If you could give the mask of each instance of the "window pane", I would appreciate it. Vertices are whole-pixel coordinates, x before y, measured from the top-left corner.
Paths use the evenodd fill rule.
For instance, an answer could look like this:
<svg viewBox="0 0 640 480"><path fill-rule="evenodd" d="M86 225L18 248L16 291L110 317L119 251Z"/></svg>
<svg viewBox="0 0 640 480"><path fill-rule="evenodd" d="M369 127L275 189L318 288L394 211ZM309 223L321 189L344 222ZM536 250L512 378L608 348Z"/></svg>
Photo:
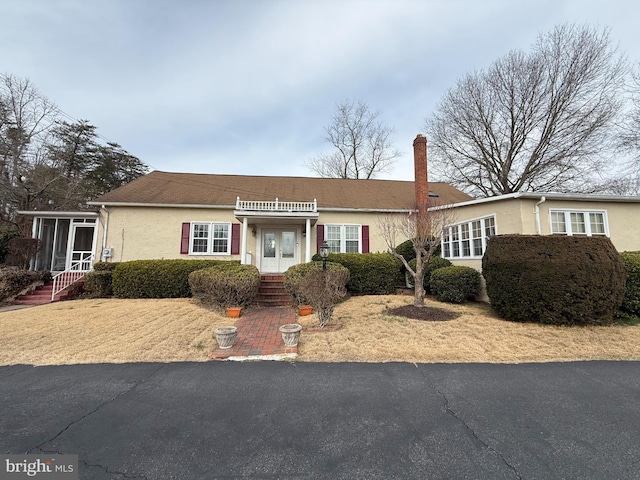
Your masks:
<svg viewBox="0 0 640 480"><path fill-rule="evenodd" d="M565 218L564 212L551 212L551 218L552 234L565 234L567 233L566 229Z"/></svg>
<svg viewBox="0 0 640 480"><path fill-rule="evenodd" d="M474 250L473 255L476 256L481 256L483 255L482 246L482 240L480 239L473 239L473 246Z"/></svg>
<svg viewBox="0 0 640 480"><path fill-rule="evenodd" d="M586 234L586 228L584 218L584 214L577 212L570 213L571 229L574 235Z"/></svg>
<svg viewBox="0 0 640 480"><path fill-rule="evenodd" d="M208 244L209 224L193 224L193 236L192 251L195 253L208 253Z"/></svg>
<svg viewBox="0 0 640 480"><path fill-rule="evenodd" d="M455 257L459 257L460 255L459 234L459 226L456 226L452 227L452 256Z"/></svg>
<svg viewBox="0 0 640 480"><path fill-rule="evenodd" d="M589 213L590 219L591 235L605 235L604 216L602 213Z"/></svg>
<svg viewBox="0 0 640 480"><path fill-rule="evenodd" d="M340 253L340 246L341 240L340 242L341 227L337 225L327 225L326 228L326 236L325 240L326 240L330 248L330 253Z"/></svg>
<svg viewBox="0 0 640 480"><path fill-rule="evenodd" d="M345 251L348 253L359 253L359 225L345 225Z"/></svg>
<svg viewBox="0 0 640 480"><path fill-rule="evenodd" d="M485 235L486 237L490 237L495 236L496 232L495 226L495 222L494 217L488 217L484 219L483 219L485 226Z"/></svg>
<svg viewBox="0 0 640 480"><path fill-rule="evenodd" d="M212 253L227 253L228 249L229 224L213 224L213 238Z"/></svg>
<svg viewBox="0 0 640 480"><path fill-rule="evenodd" d="M275 232L271 231L263 232L263 258L275 258L275 243L276 243L275 239L276 237Z"/></svg>
<svg viewBox="0 0 640 480"><path fill-rule="evenodd" d="M481 220L477 220L472 222L472 237L475 238L481 238L482 234Z"/></svg>

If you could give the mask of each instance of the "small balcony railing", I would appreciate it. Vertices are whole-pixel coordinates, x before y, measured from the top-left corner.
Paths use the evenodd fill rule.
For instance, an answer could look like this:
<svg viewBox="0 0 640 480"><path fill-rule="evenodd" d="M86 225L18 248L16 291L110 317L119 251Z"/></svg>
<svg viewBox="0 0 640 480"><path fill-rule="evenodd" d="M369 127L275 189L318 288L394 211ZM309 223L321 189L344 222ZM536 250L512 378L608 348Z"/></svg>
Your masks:
<svg viewBox="0 0 640 480"><path fill-rule="evenodd" d="M317 212L317 202L315 198L313 202L299 202L301 201L285 202L281 201L276 197L275 201L249 200L240 200L240 197L237 197L236 206L236 210L253 211L293 212Z"/></svg>

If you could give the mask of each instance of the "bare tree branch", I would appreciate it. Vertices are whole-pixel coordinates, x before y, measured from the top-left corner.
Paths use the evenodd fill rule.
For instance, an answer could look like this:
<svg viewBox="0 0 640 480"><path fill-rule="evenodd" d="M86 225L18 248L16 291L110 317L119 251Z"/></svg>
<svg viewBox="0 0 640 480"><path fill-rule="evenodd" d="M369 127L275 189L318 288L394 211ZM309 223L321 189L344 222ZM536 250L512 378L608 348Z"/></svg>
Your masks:
<svg viewBox="0 0 640 480"><path fill-rule="evenodd" d="M474 194L488 196L524 191L586 191L593 187L594 175L601 173L606 165L605 153L611 151L615 120L623 104L621 93L627 72L626 61L611 43L608 30L601 32L585 26L562 25L539 37L530 54L514 51L498 60L486 71L478 71L464 77L439 102L436 113L425 124L431 143L432 172L438 177Z"/></svg>
<svg viewBox="0 0 640 480"><path fill-rule="evenodd" d="M365 179L373 178L380 174L390 171L395 159L402 154L394 148L389 139L392 129L382 124L379 120L380 112L371 112L366 104L360 101L355 102L347 100L337 105L331 123L326 129L327 140L338 150L329 154L321 155L307 162L306 166L319 176L329 178L342 178Z"/></svg>

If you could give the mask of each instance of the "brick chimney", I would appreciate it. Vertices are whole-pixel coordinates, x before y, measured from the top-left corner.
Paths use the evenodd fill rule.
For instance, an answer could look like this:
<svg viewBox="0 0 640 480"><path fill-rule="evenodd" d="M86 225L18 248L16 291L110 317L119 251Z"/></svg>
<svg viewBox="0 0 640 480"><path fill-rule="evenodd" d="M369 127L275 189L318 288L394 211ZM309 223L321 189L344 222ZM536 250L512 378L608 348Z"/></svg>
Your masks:
<svg viewBox="0 0 640 480"><path fill-rule="evenodd" d="M429 197L428 172L427 169L427 140L425 136L421 134L418 134L413 143L414 152L415 194L416 207L419 213L425 213L427 208Z"/></svg>

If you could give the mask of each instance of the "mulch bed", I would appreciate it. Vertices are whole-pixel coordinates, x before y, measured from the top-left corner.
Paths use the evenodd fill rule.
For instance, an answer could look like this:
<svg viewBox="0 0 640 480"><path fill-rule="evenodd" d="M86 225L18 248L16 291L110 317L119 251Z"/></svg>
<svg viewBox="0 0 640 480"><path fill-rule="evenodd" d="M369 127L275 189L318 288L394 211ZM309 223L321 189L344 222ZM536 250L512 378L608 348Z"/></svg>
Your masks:
<svg viewBox="0 0 640 480"><path fill-rule="evenodd" d="M302 329L306 332L311 333L320 333L333 332L342 329L343 325L344 324L329 324L324 327L315 326L313 327L305 327Z"/></svg>
<svg viewBox="0 0 640 480"><path fill-rule="evenodd" d="M386 313L390 315L425 321L446 321L454 319L460 315L457 313L437 308L424 306L425 307L417 307L413 305L408 305L386 310Z"/></svg>

